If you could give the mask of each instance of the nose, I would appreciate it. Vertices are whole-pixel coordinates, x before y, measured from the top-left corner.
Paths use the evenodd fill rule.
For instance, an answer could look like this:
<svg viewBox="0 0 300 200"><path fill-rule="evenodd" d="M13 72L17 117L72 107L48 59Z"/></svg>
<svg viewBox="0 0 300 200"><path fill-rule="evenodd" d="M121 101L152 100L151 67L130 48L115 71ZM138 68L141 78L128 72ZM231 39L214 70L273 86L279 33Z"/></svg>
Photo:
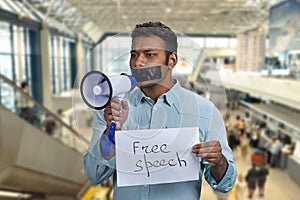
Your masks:
<svg viewBox="0 0 300 200"><path fill-rule="evenodd" d="M146 63L146 58L143 54L139 54L135 60L135 67L144 67Z"/></svg>

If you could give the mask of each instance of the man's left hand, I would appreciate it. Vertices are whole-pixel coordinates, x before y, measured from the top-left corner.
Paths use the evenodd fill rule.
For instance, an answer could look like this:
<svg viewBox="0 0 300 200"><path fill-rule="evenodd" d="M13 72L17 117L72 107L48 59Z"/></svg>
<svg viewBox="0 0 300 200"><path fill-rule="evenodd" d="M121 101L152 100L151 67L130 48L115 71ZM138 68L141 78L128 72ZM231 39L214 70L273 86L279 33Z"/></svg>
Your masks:
<svg viewBox="0 0 300 200"><path fill-rule="evenodd" d="M216 180L219 181L224 175L227 169L228 164L225 158L222 153L222 149L219 141L215 140L214 141L210 141L202 143L195 144L192 148L192 151L196 156L201 158L206 161L212 165L212 173Z"/></svg>

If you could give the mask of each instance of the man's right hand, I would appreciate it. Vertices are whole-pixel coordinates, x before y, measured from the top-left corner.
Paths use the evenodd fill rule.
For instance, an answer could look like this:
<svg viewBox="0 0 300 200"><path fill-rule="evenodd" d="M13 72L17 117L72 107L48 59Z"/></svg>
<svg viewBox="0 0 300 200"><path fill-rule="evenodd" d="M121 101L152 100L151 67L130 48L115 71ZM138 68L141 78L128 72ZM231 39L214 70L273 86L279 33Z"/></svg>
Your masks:
<svg viewBox="0 0 300 200"><path fill-rule="evenodd" d="M116 130L120 130L125 121L127 120L128 114L129 109L128 104L126 101L121 99L117 97L114 97L111 101L109 105L104 109L104 117L107 123L108 126L108 128L113 120L116 124Z"/></svg>

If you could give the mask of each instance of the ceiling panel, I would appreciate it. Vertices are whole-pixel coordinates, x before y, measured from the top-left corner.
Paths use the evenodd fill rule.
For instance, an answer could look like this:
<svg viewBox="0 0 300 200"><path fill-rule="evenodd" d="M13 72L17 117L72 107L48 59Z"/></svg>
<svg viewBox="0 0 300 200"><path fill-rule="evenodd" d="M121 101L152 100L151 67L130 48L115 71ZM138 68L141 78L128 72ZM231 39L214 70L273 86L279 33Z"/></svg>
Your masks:
<svg viewBox="0 0 300 200"><path fill-rule="evenodd" d="M74 26L75 30L79 32L80 26L84 27L85 23L92 22L97 30L101 30L101 34L108 32L125 32L131 30L135 24L147 21L162 21L180 33L191 34L228 35L233 35L253 29L268 23L269 7L279 2L282 0L162 0L85 0L22 0L28 2L36 8L49 16L56 15L55 19L63 22L67 22L70 27ZM69 14L76 11L79 15L73 17Z"/></svg>
<svg viewBox="0 0 300 200"><path fill-rule="evenodd" d="M176 30L180 32L192 34L223 34L234 35L241 32L258 27L262 23L266 23L268 19L269 6L279 1L249 0L163 0L165 1L157 0L91 0L87 1L77 0L69 0L70 4L77 8L81 11L83 15L87 16L92 20L105 32L121 32L126 31L137 23L145 21L155 21L159 20L164 22Z"/></svg>

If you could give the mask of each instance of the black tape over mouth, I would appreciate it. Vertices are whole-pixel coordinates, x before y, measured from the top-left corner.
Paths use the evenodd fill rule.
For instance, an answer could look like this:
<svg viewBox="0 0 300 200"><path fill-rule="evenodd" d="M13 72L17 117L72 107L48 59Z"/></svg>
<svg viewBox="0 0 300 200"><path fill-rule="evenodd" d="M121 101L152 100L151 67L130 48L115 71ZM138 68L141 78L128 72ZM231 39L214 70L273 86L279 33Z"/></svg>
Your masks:
<svg viewBox="0 0 300 200"><path fill-rule="evenodd" d="M154 67L137 68L131 69L132 74L136 80L138 82L151 81L149 80L161 79L162 75L161 70L161 66L152 66Z"/></svg>

